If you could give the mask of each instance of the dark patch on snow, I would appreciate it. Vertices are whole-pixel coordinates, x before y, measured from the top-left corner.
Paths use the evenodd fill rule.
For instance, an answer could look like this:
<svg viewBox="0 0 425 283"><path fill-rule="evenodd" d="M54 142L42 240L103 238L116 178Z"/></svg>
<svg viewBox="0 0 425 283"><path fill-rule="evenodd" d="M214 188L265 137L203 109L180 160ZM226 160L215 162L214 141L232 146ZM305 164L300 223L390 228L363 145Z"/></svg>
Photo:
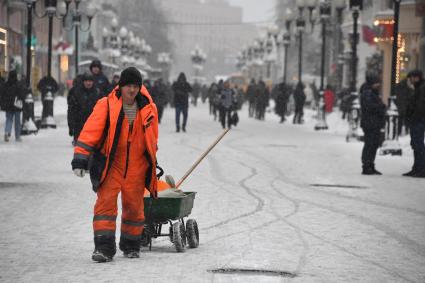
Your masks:
<svg viewBox="0 0 425 283"><path fill-rule="evenodd" d="M218 269L209 270L207 271L212 273L229 274L234 274L251 275L255 275L274 276L293 278L296 277L296 274L291 272L275 270L252 269L240 268L220 268Z"/></svg>
<svg viewBox="0 0 425 283"><path fill-rule="evenodd" d="M268 147L272 147L287 148L297 148L297 146L296 145L284 144L269 144L265 145Z"/></svg>
<svg viewBox="0 0 425 283"><path fill-rule="evenodd" d="M368 189L368 187L364 186L349 185L331 184L312 184L309 186L316 187L321 187L338 188L356 189Z"/></svg>
<svg viewBox="0 0 425 283"><path fill-rule="evenodd" d="M31 186L31 184L29 183L21 183L5 182L0 182L0 189L7 188L25 187Z"/></svg>

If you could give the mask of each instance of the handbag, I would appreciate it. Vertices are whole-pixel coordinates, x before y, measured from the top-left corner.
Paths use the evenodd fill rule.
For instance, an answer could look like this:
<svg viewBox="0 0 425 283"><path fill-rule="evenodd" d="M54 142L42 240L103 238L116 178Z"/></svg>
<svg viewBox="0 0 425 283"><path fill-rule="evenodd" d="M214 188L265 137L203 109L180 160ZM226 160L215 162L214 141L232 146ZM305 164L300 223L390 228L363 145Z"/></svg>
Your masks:
<svg viewBox="0 0 425 283"><path fill-rule="evenodd" d="M106 123L103 134L102 139L100 146L96 149L94 151L91 157L91 161L89 166L89 170L90 178L92 184L92 188L94 192L98 192L97 191L101 184L101 180L102 174L106 166L107 158L107 156L101 152L106 140L109 129L110 122L109 121L109 104L108 102L108 107Z"/></svg>
<svg viewBox="0 0 425 283"><path fill-rule="evenodd" d="M23 101L16 96L14 100L14 105L13 103L14 107L16 107L18 109L22 109L23 107Z"/></svg>

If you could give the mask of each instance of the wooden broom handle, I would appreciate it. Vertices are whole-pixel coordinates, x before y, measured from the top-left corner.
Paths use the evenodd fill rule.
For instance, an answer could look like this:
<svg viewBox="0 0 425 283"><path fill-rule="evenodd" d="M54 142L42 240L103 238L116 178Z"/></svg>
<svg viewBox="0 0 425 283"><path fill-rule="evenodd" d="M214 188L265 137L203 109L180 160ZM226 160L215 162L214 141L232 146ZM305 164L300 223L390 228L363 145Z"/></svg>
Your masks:
<svg viewBox="0 0 425 283"><path fill-rule="evenodd" d="M230 129L229 128L225 130L224 130L220 136L214 141L214 143L209 146L209 147L202 155L191 167L185 174L178 182L176 186L177 189L201 162L208 154L220 141L227 133Z"/></svg>

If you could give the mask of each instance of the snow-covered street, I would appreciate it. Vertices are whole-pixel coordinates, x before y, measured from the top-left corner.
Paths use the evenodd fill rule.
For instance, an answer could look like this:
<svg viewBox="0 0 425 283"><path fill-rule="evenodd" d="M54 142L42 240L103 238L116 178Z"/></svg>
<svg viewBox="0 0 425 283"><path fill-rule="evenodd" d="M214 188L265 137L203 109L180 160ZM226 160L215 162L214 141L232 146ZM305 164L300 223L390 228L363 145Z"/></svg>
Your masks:
<svg viewBox="0 0 425 283"><path fill-rule="evenodd" d="M0 249L0 282L360 282L425 282L425 180L400 176L411 168L412 154L408 146L404 146L405 154L401 157L377 156L377 169L383 172L384 176L362 176L360 158L362 142L345 143L344 132L337 130L347 123L334 114L329 118L330 130L325 132L313 131L315 121L307 114L305 125L280 124L273 113L267 113L265 122L249 119L246 107L239 113L240 125L231 130L182 186L184 191L197 191L195 204L190 217L197 220L200 230L200 246L196 249L188 249L183 253L177 253L168 238L154 239L152 251L144 248L140 259L126 259L119 250L112 263L98 264L91 261L91 254L93 250L92 211L96 196L91 189L89 178L79 179L73 175L70 164L73 152L67 127L64 97L56 100L57 130L41 130L37 136L24 136L22 143L0 141ZM175 133L174 109L166 108L161 126L158 162L177 181L222 131L221 126L208 115L207 104L189 108L188 133ZM0 124L2 137L4 126L4 112L1 112Z"/></svg>

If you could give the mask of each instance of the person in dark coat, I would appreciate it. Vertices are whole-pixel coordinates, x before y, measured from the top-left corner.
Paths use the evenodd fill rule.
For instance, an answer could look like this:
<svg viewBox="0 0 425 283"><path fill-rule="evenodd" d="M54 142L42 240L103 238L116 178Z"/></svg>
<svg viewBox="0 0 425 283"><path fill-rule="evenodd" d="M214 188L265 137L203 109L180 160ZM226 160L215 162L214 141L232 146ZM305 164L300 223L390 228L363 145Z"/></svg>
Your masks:
<svg viewBox="0 0 425 283"><path fill-rule="evenodd" d="M246 94L249 105L249 117L253 117L255 112L255 102L257 90L257 85L255 81L255 79L251 79L251 81L247 89Z"/></svg>
<svg viewBox="0 0 425 283"><path fill-rule="evenodd" d="M293 119L293 124L302 124L303 122L303 114L304 114L303 110L306 98L304 91L305 86L300 82L299 81L294 91L295 111L295 113Z"/></svg>
<svg viewBox="0 0 425 283"><path fill-rule="evenodd" d="M269 104L269 98L270 94L268 89L264 81L260 80L257 87L256 92L255 107L256 111L255 118L259 120L265 120L265 113L266 109Z"/></svg>
<svg viewBox="0 0 425 283"><path fill-rule="evenodd" d="M377 151L380 145L381 133L380 135L381 130L385 125L385 119L386 107L381 98L379 92L381 84L381 80L378 74L372 71L368 71L366 74L366 81L360 89L360 99L362 115L361 118L361 127L364 132L364 146L362 152L363 175L381 175L381 173L375 169L375 160Z"/></svg>
<svg viewBox="0 0 425 283"><path fill-rule="evenodd" d="M418 70L411 72L411 80L414 87L414 94L409 99L406 114L407 120L410 126L411 146L414 153L414 164L410 172L403 174L405 176L418 177L425 178L425 146L424 142L425 134L425 82L422 71Z"/></svg>
<svg viewBox="0 0 425 283"><path fill-rule="evenodd" d="M77 84L74 90L69 94L68 103L68 124L70 128L70 133L74 138L74 142L78 140L79 135L86 121L92 112L94 107L98 100L102 96L100 96L98 91L94 85L94 77L90 74L87 73L82 76L82 85Z"/></svg>
<svg viewBox="0 0 425 283"><path fill-rule="evenodd" d="M219 104L220 121L224 130L226 127L226 120L227 122L227 128L231 128L232 123L231 118L232 114L232 110L236 110L235 107L237 102L236 100L236 96L234 90L230 88L230 84L228 81L224 82L223 88L220 92L219 97L220 97Z"/></svg>
<svg viewBox="0 0 425 283"><path fill-rule="evenodd" d="M187 82L185 74L181 72L178 77L177 81L173 83L172 87L174 94L174 102L176 114L176 132L180 132L180 117L183 113L183 121L182 128L183 132L186 132L186 127L188 115L189 99L189 95L192 91L192 88L188 82Z"/></svg>
<svg viewBox="0 0 425 283"><path fill-rule="evenodd" d="M395 97L396 95L395 103L397 107L399 117L398 130L399 136L402 132L403 128L405 128L405 132L408 133L408 126L406 114L409 101L414 94L414 87L411 81L412 79L412 72L409 73L406 78L399 83L395 86Z"/></svg>
<svg viewBox="0 0 425 283"><path fill-rule="evenodd" d="M210 87L208 91L209 110L209 114L214 116L214 120L216 120L217 114L216 99L218 91L218 85L214 82L213 82Z"/></svg>
<svg viewBox="0 0 425 283"><path fill-rule="evenodd" d="M110 85L108 79L103 73L102 68L102 64L100 60L93 60L91 63L90 67L90 71L92 74L95 88L97 89L100 96L103 97L108 95L110 90Z"/></svg>
<svg viewBox="0 0 425 283"><path fill-rule="evenodd" d="M2 110L6 112L5 134L4 137L5 142L8 142L10 139L13 123L15 123L15 140L19 142L21 141L21 115L24 99L25 101L25 93L21 83L18 81L17 72L13 69L9 74L7 82L4 85L2 89L1 106Z"/></svg>
<svg viewBox="0 0 425 283"><path fill-rule="evenodd" d="M160 124L162 118L164 109L167 103L167 92L166 85L163 83L161 78L154 82L154 86L152 88L151 92L151 96L154 102L157 107L158 113L158 118Z"/></svg>
<svg viewBox="0 0 425 283"><path fill-rule="evenodd" d="M276 93L275 102L275 113L279 116L281 117L280 123L282 123L286 120L285 115L286 117L287 107L288 103L291 92L291 87L283 82L278 85Z"/></svg>

